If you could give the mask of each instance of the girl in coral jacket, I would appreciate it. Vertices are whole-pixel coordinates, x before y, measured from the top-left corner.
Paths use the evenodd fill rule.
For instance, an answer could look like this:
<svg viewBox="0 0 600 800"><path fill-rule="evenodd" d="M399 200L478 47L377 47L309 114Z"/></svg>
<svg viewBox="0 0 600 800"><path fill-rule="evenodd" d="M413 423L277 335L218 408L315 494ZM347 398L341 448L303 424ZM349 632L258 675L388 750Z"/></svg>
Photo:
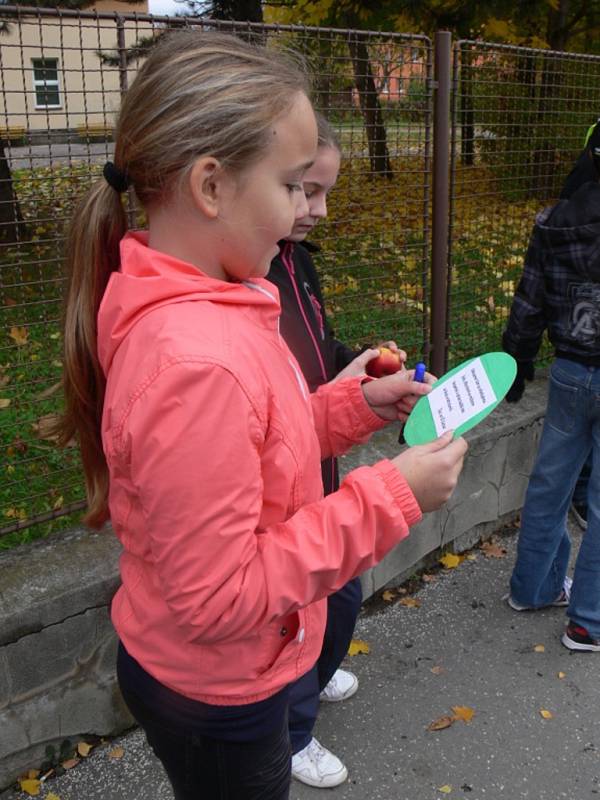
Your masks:
<svg viewBox="0 0 600 800"><path fill-rule="evenodd" d="M88 524L99 526L109 518L123 546L120 586L110 610L120 641L118 675L123 697L167 771L177 800L196 798L226 800L282 800L289 796L290 750L287 717L287 686L313 666L320 652L328 595L381 559L426 511L440 506L452 494L467 445L448 436L349 474L338 491L324 499L319 466L321 458L342 453L391 420L405 419L417 397L430 390L405 372L377 380L352 377L321 387L312 395L278 328L279 306L276 288L263 279L282 239L306 210L301 177L315 155L318 134L304 76L283 57L224 34L181 30L163 37L144 63L124 99L117 125L114 160L76 209L68 242L69 287L65 320L65 395L64 438L76 433L81 449L89 501ZM121 194L131 187L147 214L147 231L129 233Z"/></svg>

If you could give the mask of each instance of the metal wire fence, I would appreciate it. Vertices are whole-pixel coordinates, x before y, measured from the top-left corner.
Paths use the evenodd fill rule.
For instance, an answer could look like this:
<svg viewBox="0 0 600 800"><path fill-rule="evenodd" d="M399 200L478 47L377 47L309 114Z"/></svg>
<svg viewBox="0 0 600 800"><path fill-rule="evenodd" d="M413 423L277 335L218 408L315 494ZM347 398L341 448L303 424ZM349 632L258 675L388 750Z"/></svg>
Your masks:
<svg viewBox="0 0 600 800"><path fill-rule="evenodd" d="M65 226L78 196L95 180L112 152L114 120L122 97L152 42L171 27L222 28L274 47L300 51L313 75L315 103L338 131L343 153L341 176L329 199L329 218L317 228L318 262L331 320L337 336L353 346L393 338L414 358L421 357L444 367L486 350L498 348L536 210L556 197L600 105L600 58L463 41L440 48L423 36L349 30L217 22L205 19L0 7L0 275L0 548L73 524L84 505L82 475L76 446L58 450L50 428L60 408L62 259ZM130 197L130 219L136 221L135 197Z"/></svg>
<svg viewBox="0 0 600 800"><path fill-rule="evenodd" d="M62 259L65 226L77 197L95 180L112 152L114 119L120 100L153 41L171 27L224 28L274 47L292 48L303 55L314 77L314 101L338 130L344 156L340 179L329 200L330 216L317 232L322 250L318 260L336 334L353 345L395 338L416 356L426 347L430 189L431 51L429 39L418 36L301 27L221 23L195 18L170 18L1 7L0 24L4 25L0 54L0 410L0 547L71 524L84 506L81 471L76 446L58 451L50 426L60 408Z"/></svg>

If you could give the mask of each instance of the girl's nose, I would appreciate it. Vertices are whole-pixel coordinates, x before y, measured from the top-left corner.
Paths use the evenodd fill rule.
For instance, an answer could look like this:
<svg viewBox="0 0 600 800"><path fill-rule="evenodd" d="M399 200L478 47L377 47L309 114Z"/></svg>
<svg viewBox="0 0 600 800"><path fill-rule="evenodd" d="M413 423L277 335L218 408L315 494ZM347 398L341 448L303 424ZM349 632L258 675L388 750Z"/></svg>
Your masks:
<svg viewBox="0 0 600 800"><path fill-rule="evenodd" d="M314 217L323 219L327 217L327 210L326 199L323 197L311 205L310 211L310 215Z"/></svg>
<svg viewBox="0 0 600 800"><path fill-rule="evenodd" d="M295 215L296 220L308 215L309 209L308 202L305 194L303 190L296 192L297 202L296 201Z"/></svg>

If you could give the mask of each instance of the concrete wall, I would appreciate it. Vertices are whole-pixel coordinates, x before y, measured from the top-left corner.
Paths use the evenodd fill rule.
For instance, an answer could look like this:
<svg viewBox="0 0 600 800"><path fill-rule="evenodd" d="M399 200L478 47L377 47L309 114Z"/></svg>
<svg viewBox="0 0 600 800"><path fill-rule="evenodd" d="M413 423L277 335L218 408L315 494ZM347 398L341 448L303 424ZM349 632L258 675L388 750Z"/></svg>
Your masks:
<svg viewBox="0 0 600 800"><path fill-rule="evenodd" d="M108 617L108 604L118 585L118 543L112 534L76 531L0 555L0 785L2 789L24 770L41 764L46 746L68 738L75 742L84 734L112 735L133 724L116 687L114 672L116 642ZM545 382L536 380L516 407L502 403L492 416L468 435L470 450L458 488L448 507L427 516L385 560L363 577L365 597L413 572L425 556L450 543L455 550L465 549L515 515L520 509L539 436L545 403ZM397 430L377 433L370 443L342 459L343 473L361 463L370 463L397 453Z"/></svg>

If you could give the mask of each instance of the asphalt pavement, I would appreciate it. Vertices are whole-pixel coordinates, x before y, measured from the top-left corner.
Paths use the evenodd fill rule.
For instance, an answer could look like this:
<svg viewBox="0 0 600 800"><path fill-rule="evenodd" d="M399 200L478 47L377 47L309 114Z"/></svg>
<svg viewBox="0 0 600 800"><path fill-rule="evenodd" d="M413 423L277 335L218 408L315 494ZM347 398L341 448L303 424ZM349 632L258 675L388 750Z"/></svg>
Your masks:
<svg viewBox="0 0 600 800"><path fill-rule="evenodd" d="M346 667L357 673L360 683L358 694L344 703L322 704L315 736L345 762L350 773L347 783L333 790L317 790L293 782L290 800L453 800L579 800L600 798L600 653L571 653L559 642L565 619L564 608L533 612L513 612L503 601L515 555L516 529L508 527L498 539L499 546L487 554L477 547L455 569L430 569L431 580L410 582L416 593L398 594L388 603L380 596L365 605L354 636L368 643L371 652L347 658ZM96 748L72 770L45 782L38 797L65 800L173 800L168 782L140 732L136 730ZM457 718L448 727L433 732L427 728L441 717L468 716L474 712L469 722ZM29 795L10 790L0 795L0 800L23 800ZM122 747L123 755L115 759L115 747ZM573 527L575 550L580 533Z"/></svg>

